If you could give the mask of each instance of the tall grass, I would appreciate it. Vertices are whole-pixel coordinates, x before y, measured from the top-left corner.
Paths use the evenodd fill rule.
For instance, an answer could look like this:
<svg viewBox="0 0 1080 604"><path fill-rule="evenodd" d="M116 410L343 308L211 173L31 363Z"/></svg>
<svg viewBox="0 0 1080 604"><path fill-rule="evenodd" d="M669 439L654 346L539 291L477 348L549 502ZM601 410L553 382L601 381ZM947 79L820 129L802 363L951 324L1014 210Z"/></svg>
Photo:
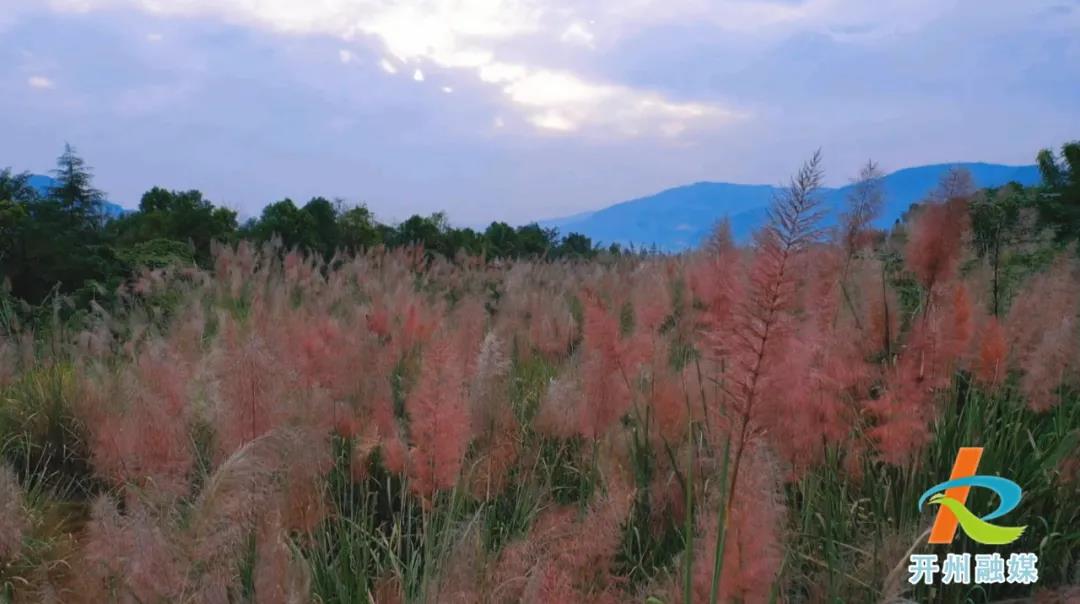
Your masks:
<svg viewBox="0 0 1080 604"><path fill-rule="evenodd" d="M58 326L32 335L8 320L0 345L0 454L15 487L0 504L0 601L437 602L856 602L889 600L990 603L1052 590L1063 600L1080 578L1080 441L1080 340L1058 337L1080 324L1076 260L1067 254L1035 270L1007 313L992 319L979 297L986 286L959 224L925 221L962 209L934 210L907 227L848 249L813 225L814 166L808 166L756 245L739 250L719 231L705 251L681 256L604 258L590 263L496 263L432 258L416 250L375 251L326 264L272 247L219 248L214 272L170 267L145 274L125 292L121 308L96 310L79 329ZM1005 476L1021 484L1025 496L1008 521L1030 526L1021 541L996 551L1039 553L1039 585L909 586L904 573L912 552L993 551L960 534L950 549L925 544L931 513L917 510L918 494L946 478L959 447L984 447L980 472ZM974 490L969 506L985 510L992 496Z"/></svg>

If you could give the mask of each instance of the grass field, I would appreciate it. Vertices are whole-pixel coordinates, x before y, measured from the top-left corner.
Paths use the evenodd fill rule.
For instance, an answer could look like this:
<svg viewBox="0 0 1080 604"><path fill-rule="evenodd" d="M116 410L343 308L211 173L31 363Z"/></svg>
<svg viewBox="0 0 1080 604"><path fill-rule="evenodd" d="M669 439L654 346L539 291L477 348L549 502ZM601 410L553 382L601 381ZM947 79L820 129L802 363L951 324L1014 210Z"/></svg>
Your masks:
<svg viewBox="0 0 1080 604"><path fill-rule="evenodd" d="M31 602L871 602L875 601L996 602L1034 597L1046 602L1077 602L1080 579L1080 274L1075 251L1028 250L1026 269L1012 272L1006 289L971 247L964 198L933 202L891 233L825 234L814 221L812 164L775 204L772 222L748 247L734 247L721 228L703 251L677 256L608 256L586 262L501 262L433 257L419 249L379 250L326 263L275 248L220 247L213 270L178 266L149 271L125 288L119 307L95 308L74 327L58 319L31 332L4 310L0 368L0 601ZM1021 540L1006 546L979 545L960 532L952 546L926 544L936 505L918 510L919 494L946 479L961 446L984 447L979 473L1006 476L1024 488L1022 502L1003 522L1028 527ZM1037 552L1038 584L911 586L906 579L910 553ZM992 507L991 495L974 489L967 505L979 514Z"/></svg>

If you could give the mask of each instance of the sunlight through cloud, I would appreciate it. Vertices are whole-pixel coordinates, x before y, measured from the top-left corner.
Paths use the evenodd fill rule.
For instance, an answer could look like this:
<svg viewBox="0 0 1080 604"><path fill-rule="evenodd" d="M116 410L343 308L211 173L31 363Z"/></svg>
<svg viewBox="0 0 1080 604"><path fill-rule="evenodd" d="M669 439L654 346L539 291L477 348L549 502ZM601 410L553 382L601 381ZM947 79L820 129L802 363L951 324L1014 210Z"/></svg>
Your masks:
<svg viewBox="0 0 1080 604"><path fill-rule="evenodd" d="M60 10L87 11L98 9L134 8L159 16L209 17L285 33L330 36L347 42L368 36L380 40L387 54L377 64L389 75L406 68L416 81L424 81L434 68L469 71L499 92L499 97L537 129L567 132L592 132L598 134L675 136L694 125L722 125L744 118L746 114L710 101L688 102L667 98L663 93L604 80L602 76L586 75L564 60L558 67L549 64L545 48L576 47L582 52L594 49L601 32L604 40L612 40L666 14L691 16L704 10L699 0L674 0L664 3L603 1L587 5L561 0L321 0L303 3L292 0L176 0L53 0L49 5ZM768 12L772 20L783 20L807 11L801 4L761 7L759 2L736 1L720 12L736 16L741 12ZM340 49L338 57L342 65L356 61L355 49Z"/></svg>

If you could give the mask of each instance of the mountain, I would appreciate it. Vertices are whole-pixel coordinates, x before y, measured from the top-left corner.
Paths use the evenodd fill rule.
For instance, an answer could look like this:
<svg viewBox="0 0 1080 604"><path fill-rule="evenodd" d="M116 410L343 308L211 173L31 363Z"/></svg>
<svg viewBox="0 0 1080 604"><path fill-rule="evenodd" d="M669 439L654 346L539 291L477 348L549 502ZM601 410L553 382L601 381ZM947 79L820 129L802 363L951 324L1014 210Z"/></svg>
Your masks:
<svg viewBox="0 0 1080 604"><path fill-rule="evenodd" d="M606 245L614 242L641 247L655 246L664 251L677 251L697 246L718 219L729 217L736 240L746 241L755 230L765 223L768 204L782 188L769 185L750 185L710 182L700 182L667 190L650 196L624 202L599 210L541 222L541 226L558 228L561 233L578 232ZM997 187L1012 181L1025 185L1036 185L1041 179L1036 166L1011 166L982 163L955 163L930 165L903 169L887 175L883 180L886 198L882 213L874 226L883 227L891 225L914 203L923 199L937 186L942 176L952 167L968 169L978 187ZM825 222L835 222L853 185L836 188L825 188L821 192L825 206L830 210Z"/></svg>
<svg viewBox="0 0 1080 604"><path fill-rule="evenodd" d="M29 179L29 184L42 195L46 195L50 190L56 186L56 180L49 176L32 174ZM102 210L107 217L113 218L121 216L132 211L108 200L102 203Z"/></svg>

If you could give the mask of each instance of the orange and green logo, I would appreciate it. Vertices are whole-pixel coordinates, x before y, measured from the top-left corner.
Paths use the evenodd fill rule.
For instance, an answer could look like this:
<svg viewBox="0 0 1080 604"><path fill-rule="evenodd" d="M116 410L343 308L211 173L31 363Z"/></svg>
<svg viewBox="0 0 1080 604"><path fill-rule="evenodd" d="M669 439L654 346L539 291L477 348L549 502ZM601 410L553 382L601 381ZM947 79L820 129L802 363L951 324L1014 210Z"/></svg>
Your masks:
<svg viewBox="0 0 1080 604"><path fill-rule="evenodd" d="M1027 526L1000 526L988 522L1009 513L1019 504L1023 491L1017 483L999 476L981 475L975 474L984 449L980 447L963 447L958 452L949 480L930 488L920 496L919 505L920 512L925 503L940 505L928 542L932 544L947 544L953 541L958 526L973 540L981 544L1000 545L1011 543L1022 535ZM998 495L998 507L991 512L979 518L965 506L971 487L988 488Z"/></svg>

